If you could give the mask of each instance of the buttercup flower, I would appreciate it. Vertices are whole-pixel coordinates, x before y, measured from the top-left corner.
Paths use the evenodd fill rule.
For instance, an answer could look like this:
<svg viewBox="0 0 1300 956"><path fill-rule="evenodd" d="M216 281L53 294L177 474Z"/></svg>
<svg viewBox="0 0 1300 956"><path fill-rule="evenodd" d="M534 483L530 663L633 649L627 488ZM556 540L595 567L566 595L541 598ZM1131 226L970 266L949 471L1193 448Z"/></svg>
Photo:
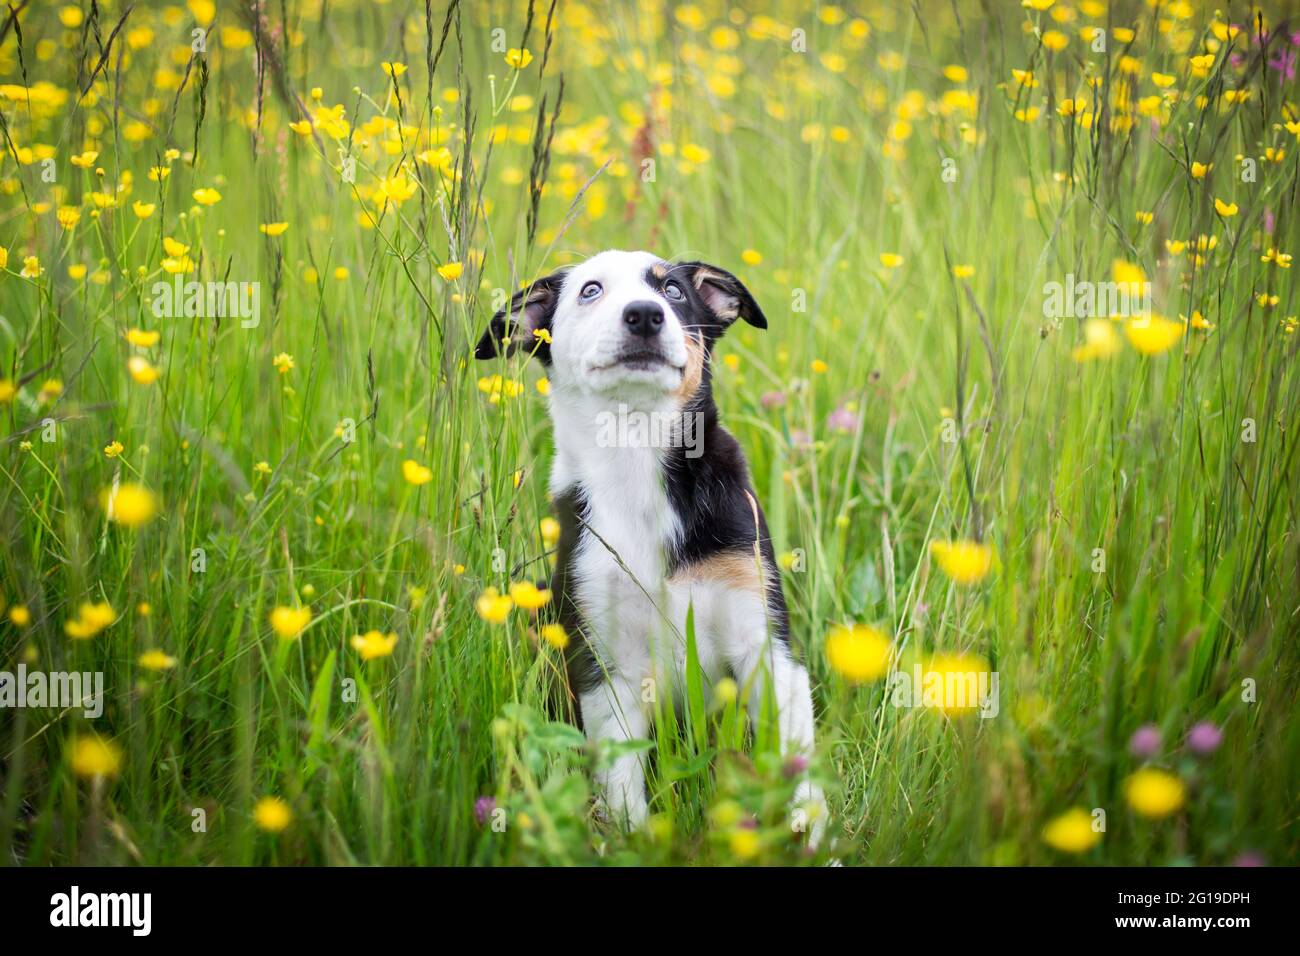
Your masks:
<svg viewBox="0 0 1300 956"><path fill-rule="evenodd" d="M168 655L160 650L151 650L142 654L138 659L138 664L145 669L153 671L160 671L174 668L177 662L176 658Z"/></svg>
<svg viewBox="0 0 1300 956"><path fill-rule="evenodd" d="M551 598L551 593L549 589L540 589L530 581L511 583L509 590L510 596L516 606L529 611L536 611L550 602Z"/></svg>
<svg viewBox="0 0 1300 956"><path fill-rule="evenodd" d="M1102 833L1094 828L1090 814L1084 808L1074 807L1049 822L1042 831L1042 839L1052 848L1064 853L1079 854L1084 853L1096 846L1102 839Z"/></svg>
<svg viewBox="0 0 1300 956"><path fill-rule="evenodd" d="M70 758L71 767L75 775L86 778L101 778L118 776L123 756L121 750L112 740L95 735L75 737L71 745Z"/></svg>
<svg viewBox="0 0 1300 956"><path fill-rule="evenodd" d="M433 477L433 471L428 467L424 466L413 460L409 459L402 462L402 473L405 480L409 483L417 486L425 484L431 481Z"/></svg>
<svg viewBox="0 0 1300 956"><path fill-rule="evenodd" d="M151 521L157 512L158 505L157 498L152 491L142 485L135 483L123 483L105 492L103 501L107 516L110 520L129 528L137 528Z"/></svg>
<svg viewBox="0 0 1300 956"><path fill-rule="evenodd" d="M541 638L549 645L557 650L564 650L568 645L570 640L567 632L561 624L551 623L543 626L540 631Z"/></svg>
<svg viewBox="0 0 1300 956"><path fill-rule="evenodd" d="M892 653L891 641L878 629L865 625L855 624L848 626L837 626L831 629L826 641L826 655L831 667L852 683L864 683L877 680L887 673Z"/></svg>
<svg viewBox="0 0 1300 956"><path fill-rule="evenodd" d="M350 644L359 654L364 661L390 656L395 648L398 636L394 633L384 634L377 630L371 630L362 635L354 635L351 639Z"/></svg>
<svg viewBox="0 0 1300 956"><path fill-rule="evenodd" d="M477 613L485 620L493 624L500 624L505 622L514 603L512 598L508 595L501 595L495 587L488 586L478 598L475 605Z"/></svg>
<svg viewBox="0 0 1300 956"><path fill-rule="evenodd" d="M283 639L288 640L297 638L311 621L312 614L309 606L295 608L286 606L277 606L272 611L269 618L272 628L277 635Z"/></svg>
<svg viewBox="0 0 1300 956"><path fill-rule="evenodd" d="M274 796L263 796L254 807L253 818L257 828L270 833L279 833L286 829L292 821L293 816L289 805L283 800Z"/></svg>
<svg viewBox="0 0 1300 956"><path fill-rule="evenodd" d="M91 638L112 624L117 616L108 602L84 602L79 605L77 617L65 623L65 632L69 637L79 640Z"/></svg>
<svg viewBox="0 0 1300 956"><path fill-rule="evenodd" d="M1143 768L1128 777L1124 784L1124 794L1131 808L1141 816L1151 819L1161 819L1179 810L1185 802L1186 790L1182 781L1170 772L1155 768Z"/></svg>
<svg viewBox="0 0 1300 956"><path fill-rule="evenodd" d="M991 569L993 560L993 549L988 545L969 540L931 541L930 550L931 554L942 571L956 583L966 585L977 583L986 577Z"/></svg>

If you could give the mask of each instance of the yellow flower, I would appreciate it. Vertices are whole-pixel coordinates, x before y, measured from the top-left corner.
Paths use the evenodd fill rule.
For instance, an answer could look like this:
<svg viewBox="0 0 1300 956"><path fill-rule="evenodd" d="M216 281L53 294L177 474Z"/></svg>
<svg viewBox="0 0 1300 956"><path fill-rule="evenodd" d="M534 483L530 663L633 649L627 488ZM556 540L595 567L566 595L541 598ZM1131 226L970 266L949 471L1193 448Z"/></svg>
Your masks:
<svg viewBox="0 0 1300 956"><path fill-rule="evenodd" d="M70 229L78 223L81 217L81 210L73 206L60 206L56 213L56 218L61 227L65 229Z"/></svg>
<svg viewBox="0 0 1300 956"><path fill-rule="evenodd" d="M688 143L683 145L680 152L683 159L690 163L699 164L707 162L711 157L711 153L708 149L693 143Z"/></svg>
<svg viewBox="0 0 1300 956"><path fill-rule="evenodd" d="M137 528L151 521L157 512L158 503L155 494L141 484L127 482L107 491L102 498L109 520L114 521L128 528Z"/></svg>
<svg viewBox="0 0 1300 956"><path fill-rule="evenodd" d="M543 625L540 632L543 639L549 645L557 650L563 650L569 645L569 637L564 627L557 623Z"/></svg>
<svg viewBox="0 0 1300 956"><path fill-rule="evenodd" d="M24 278L36 278L40 276L44 270L41 266L37 256L32 255L24 258L23 263L23 268L19 275Z"/></svg>
<svg viewBox="0 0 1300 956"><path fill-rule="evenodd" d="M0 270L4 270L7 269L9 256L7 248L3 246L0 246Z"/></svg>
<svg viewBox="0 0 1300 956"><path fill-rule="evenodd" d="M889 252L879 254L879 259L883 267L891 270L901 266L905 260L900 254Z"/></svg>
<svg viewBox="0 0 1300 956"><path fill-rule="evenodd" d="M135 346L143 348L150 348L157 344L160 339L160 333L156 330L144 330L136 328L132 328L127 333L127 339L129 343Z"/></svg>
<svg viewBox="0 0 1300 956"><path fill-rule="evenodd" d="M398 77L404 74L408 70L404 63L386 61L381 63L381 68L385 74L391 77Z"/></svg>
<svg viewBox="0 0 1300 956"><path fill-rule="evenodd" d="M810 367L813 372L817 374L823 374L828 371L829 367L828 363L821 359L815 359L810 363Z"/></svg>
<svg viewBox="0 0 1300 956"><path fill-rule="evenodd" d="M128 371L132 379L137 383L143 385L149 385L156 381L160 374L159 370L153 366L144 358L140 356L131 356L128 360Z"/></svg>
<svg viewBox="0 0 1300 956"><path fill-rule="evenodd" d="M1120 342L1111 322L1105 319L1093 318L1085 322L1085 343L1075 348L1072 353L1072 357L1077 363L1094 359L1107 358L1115 354L1120 348Z"/></svg>
<svg viewBox="0 0 1300 956"><path fill-rule="evenodd" d="M390 656L393 652L398 636L394 633L384 634L377 630L371 630L362 635L354 635L351 639L351 645L359 654L364 661Z"/></svg>
<svg viewBox="0 0 1300 956"><path fill-rule="evenodd" d="M436 268L437 272L441 278L447 281L453 281L463 275L464 267L462 262L450 262Z"/></svg>
<svg viewBox="0 0 1300 956"><path fill-rule="evenodd" d="M762 850L760 835L755 829L739 827L731 830L728 841L729 847L733 856L740 860L750 860L756 857Z"/></svg>
<svg viewBox="0 0 1300 956"><path fill-rule="evenodd" d="M120 456L124 450L124 447L120 441L114 440L104 447L103 451L106 457L113 458Z"/></svg>
<svg viewBox="0 0 1300 956"><path fill-rule="evenodd" d="M957 264L952 267L953 276L959 279L972 278L975 274L975 269L972 265L966 264Z"/></svg>
<svg viewBox="0 0 1300 956"><path fill-rule="evenodd" d="M539 529L544 545L549 548L554 546L559 540L561 529L559 522L554 517L546 516L541 519L539 523Z"/></svg>
<svg viewBox="0 0 1300 956"><path fill-rule="evenodd" d="M146 203L138 200L133 202L132 209L137 218L142 219L147 219L152 215L156 208L156 204Z"/></svg>
<svg viewBox="0 0 1300 956"><path fill-rule="evenodd" d="M201 205L208 206L214 205L222 199L221 195L215 188L203 187L193 191L193 199Z"/></svg>
<svg viewBox="0 0 1300 956"><path fill-rule="evenodd" d="M757 266L763 261L763 257L761 253L756 250L747 248L741 252L741 258L744 263L751 266Z"/></svg>
<svg viewBox="0 0 1300 956"><path fill-rule="evenodd" d="M111 740L94 735L74 738L71 747L70 761L73 772L78 776L88 778L112 777L117 775L120 769L122 757L121 750Z"/></svg>
<svg viewBox="0 0 1300 956"><path fill-rule="evenodd" d="M1044 47L1053 52L1059 52L1067 47L1069 42L1068 37L1059 31L1053 30L1047 30L1042 35L1042 42Z"/></svg>
<svg viewBox="0 0 1300 956"><path fill-rule="evenodd" d="M1184 333L1184 324L1156 316L1145 318L1132 319L1125 325L1125 333L1131 345L1138 351L1145 355L1152 356L1166 352L1176 344Z"/></svg>
<svg viewBox="0 0 1300 956"><path fill-rule="evenodd" d="M152 671L160 671L174 668L178 661L173 657L160 650L155 649L143 653L138 659L139 666Z"/></svg>
<svg viewBox="0 0 1300 956"><path fill-rule="evenodd" d="M425 484L431 481L433 477L433 471L428 467L424 466L413 460L407 459L402 464L402 473L405 480L409 483L417 486Z"/></svg>
<svg viewBox="0 0 1300 956"><path fill-rule="evenodd" d="M92 637L113 623L116 614L107 602L92 603L84 602L79 605L77 617L65 623L65 633L71 638L80 640Z"/></svg>
<svg viewBox="0 0 1300 956"><path fill-rule="evenodd" d="M0 379L0 404L6 404L12 401L17 392L17 388L11 380L7 379Z"/></svg>
<svg viewBox="0 0 1300 956"><path fill-rule="evenodd" d="M937 709L950 716L957 716L974 713L984 705L979 696L979 689L985 686L991 669L986 661L977 654L940 652L930 655L922 664L922 675L923 687L933 684L943 690Z"/></svg>
<svg viewBox="0 0 1300 956"><path fill-rule="evenodd" d="M273 357L273 365L281 375L285 375L295 367L295 363L293 357L285 352L281 352Z"/></svg>
<svg viewBox="0 0 1300 956"><path fill-rule="evenodd" d="M1191 174L1194 179L1203 179L1213 168L1214 163L1204 164L1194 161L1191 165Z"/></svg>
<svg viewBox="0 0 1300 956"><path fill-rule="evenodd" d="M166 236L162 239L164 250L169 257L178 259L187 255L190 246L181 243L171 237Z"/></svg>
<svg viewBox="0 0 1300 956"><path fill-rule="evenodd" d="M8 614L9 619L16 627L25 627L30 623L31 617L29 609L23 605L14 605L9 609Z"/></svg>
<svg viewBox="0 0 1300 956"><path fill-rule="evenodd" d="M1042 838L1049 846L1061 852L1079 854L1087 852L1101 841L1102 833L1093 828L1091 816L1084 808L1074 807L1052 820L1042 829Z"/></svg>
<svg viewBox="0 0 1300 956"><path fill-rule="evenodd" d="M1235 216L1238 212L1238 206L1234 203L1226 203L1216 197L1214 201L1215 208L1219 215L1228 218Z"/></svg>
<svg viewBox="0 0 1300 956"><path fill-rule="evenodd" d="M1135 213L1135 218L1138 223L1144 225L1148 225L1153 221L1154 215L1154 211L1142 211L1140 210Z"/></svg>
<svg viewBox="0 0 1300 956"><path fill-rule="evenodd" d="M505 622L513 605L513 601L510 596L499 594L497 588L489 586L476 600L476 610L483 619L493 624L500 624Z"/></svg>
<svg viewBox="0 0 1300 956"><path fill-rule="evenodd" d="M257 828L270 833L279 833L286 829L292 821L292 812L288 804L282 799L272 796L263 796L254 807L253 818Z"/></svg>
<svg viewBox="0 0 1300 956"><path fill-rule="evenodd" d="M1290 267L1292 259L1290 254L1283 253L1271 247L1270 247L1260 259L1261 263L1275 262L1279 268L1286 269Z"/></svg>
<svg viewBox="0 0 1300 956"><path fill-rule="evenodd" d="M1153 84L1162 89L1172 86L1176 80L1176 76L1153 71L1149 76Z"/></svg>
<svg viewBox="0 0 1300 956"><path fill-rule="evenodd" d="M510 48L505 55L505 61L507 65L515 69L521 70L529 65L532 61L533 57L530 51L527 49Z"/></svg>
<svg viewBox="0 0 1300 956"><path fill-rule="evenodd" d="M259 231L270 237L277 237L285 233L289 227L289 222L273 222L271 223L262 223L259 227Z"/></svg>
<svg viewBox="0 0 1300 956"><path fill-rule="evenodd" d="M871 626L856 624L848 626L834 626L826 639L826 654L831 667L852 683L864 683L877 680L887 673L892 652L890 640L879 630Z"/></svg>
<svg viewBox="0 0 1300 956"><path fill-rule="evenodd" d="M719 704L725 706L733 703L738 699L739 689L737 682L732 677L724 677L715 684L713 689L715 698Z"/></svg>
<svg viewBox="0 0 1300 956"><path fill-rule="evenodd" d="M551 384L548 378L544 376L539 378L535 384L535 386L539 394L546 396L550 394L551 388Z"/></svg>
<svg viewBox="0 0 1300 956"><path fill-rule="evenodd" d="M527 611L536 611L550 602L552 596L550 589L539 589L533 583L525 581L511 584L509 589L510 597L517 606Z"/></svg>
<svg viewBox="0 0 1300 956"><path fill-rule="evenodd" d="M968 70L963 66L955 64L945 65L942 71L945 78L953 83L965 83L968 79Z"/></svg>
<svg viewBox="0 0 1300 956"><path fill-rule="evenodd" d="M1131 808L1140 815L1152 819L1161 819L1179 810L1185 802L1186 790L1182 781L1170 772L1155 768L1143 768L1128 777L1124 784L1124 794Z"/></svg>
<svg viewBox="0 0 1300 956"><path fill-rule="evenodd" d="M970 540L932 541L930 547L931 554L943 572L955 582L964 585L979 582L987 576L992 567L993 553L991 546Z"/></svg>
<svg viewBox="0 0 1300 956"><path fill-rule="evenodd" d="M310 622L312 617L310 606L294 608L286 606L278 606L273 609L269 617L270 624L277 635L286 640L297 638Z"/></svg>

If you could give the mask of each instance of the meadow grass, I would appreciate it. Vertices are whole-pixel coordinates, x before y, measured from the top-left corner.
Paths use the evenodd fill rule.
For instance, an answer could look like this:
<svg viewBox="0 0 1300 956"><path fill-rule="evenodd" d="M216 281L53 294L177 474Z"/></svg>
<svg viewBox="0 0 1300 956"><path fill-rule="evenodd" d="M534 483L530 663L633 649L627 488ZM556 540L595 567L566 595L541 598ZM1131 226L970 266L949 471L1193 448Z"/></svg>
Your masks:
<svg viewBox="0 0 1300 956"><path fill-rule="evenodd" d="M92 721L76 706L0 710L0 859L21 864L397 864L822 862L968 864L1294 862L1297 848L1297 482L1295 284L1286 254L1296 248L1295 44L1271 11L1193 3L776 4L762 16L719 5L284 2L139 4L101 3L32 5L0 18L0 248L0 536L0 669L102 671L106 709ZM740 275L768 315L769 329L733 328L713 359L723 421L743 444L782 564L794 642L813 674L820 751L812 769L829 790L835 846L805 853L785 807L794 785L764 723L752 741L734 694L692 669L647 743L653 816L647 832L625 836L601 823L590 799L594 753L567 719L562 660L522 607L493 624L477 608L484 591L547 577L549 436L539 364L525 356L476 364L471 348L506 295L530 280L609 246L709 261ZM955 660L1000 675L997 716L893 706L886 679L851 682L827 661L827 633L854 624L888 638L894 670ZM1152 283L1155 324L1044 315L1045 285L1069 276ZM259 282L259 319L154 313L155 283L183 280ZM943 572L931 545L960 542L992 566L964 585ZM1164 776L1165 807L1144 804L1131 776L1146 765ZM396 634L391 654L363 661L353 636ZM1184 741L1206 721L1223 732L1217 749ZM1135 755L1130 738L1153 723L1160 743Z"/></svg>

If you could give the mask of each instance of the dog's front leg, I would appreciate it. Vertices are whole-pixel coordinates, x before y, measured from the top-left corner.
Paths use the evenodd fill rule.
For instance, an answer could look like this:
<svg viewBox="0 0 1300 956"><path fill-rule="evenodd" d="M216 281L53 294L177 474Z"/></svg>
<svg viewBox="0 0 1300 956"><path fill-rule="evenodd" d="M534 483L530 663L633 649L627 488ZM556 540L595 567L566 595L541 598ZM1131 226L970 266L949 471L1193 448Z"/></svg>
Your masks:
<svg viewBox="0 0 1300 956"><path fill-rule="evenodd" d="M627 741L647 737L648 719L636 688L620 674L613 673L604 677L598 686L581 694L579 699L584 727L589 740ZM615 758L611 764L597 772L597 787L603 798L611 820L632 829L640 827L645 821L648 811L643 768L638 754L624 754Z"/></svg>
<svg viewBox="0 0 1300 956"><path fill-rule="evenodd" d="M749 687L749 709L751 722L760 718L767 691L763 664L771 681L772 695L776 704L779 745L783 756L809 758L813 755L815 726L809 677L805 667L793 659L787 646L768 640L763 647L752 650L735 663L738 678ZM810 846L816 847L822 840L829 815L821 788L805 775L797 787L793 801L793 808L807 815L798 819L802 830L806 830Z"/></svg>

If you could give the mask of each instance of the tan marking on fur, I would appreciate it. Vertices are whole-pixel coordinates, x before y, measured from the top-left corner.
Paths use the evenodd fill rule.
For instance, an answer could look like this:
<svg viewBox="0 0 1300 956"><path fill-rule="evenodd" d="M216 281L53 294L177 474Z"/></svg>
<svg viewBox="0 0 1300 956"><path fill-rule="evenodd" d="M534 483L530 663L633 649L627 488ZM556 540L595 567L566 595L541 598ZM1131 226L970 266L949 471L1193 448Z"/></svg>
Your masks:
<svg viewBox="0 0 1300 956"><path fill-rule="evenodd" d="M726 281L723 276L715 272L701 268L696 271L693 278L693 283L705 301L715 312L720 318L735 320L739 314L739 309L737 300L725 292L721 286ZM711 291L704 290L703 286L705 282L714 282Z"/></svg>
<svg viewBox="0 0 1300 956"><path fill-rule="evenodd" d="M695 271L693 278L693 283L698 291L705 281L711 280L716 281L722 281L723 277L717 273L706 269L700 268Z"/></svg>
<svg viewBox="0 0 1300 956"><path fill-rule="evenodd" d="M702 339L691 333L686 333L685 338L685 343L687 354L687 361L683 372L682 381L675 394L680 403L684 405L692 399L701 385L706 354Z"/></svg>
<svg viewBox="0 0 1300 956"><path fill-rule="evenodd" d="M773 579L772 569L764 564L761 575L754 555L750 552L732 551L718 554L680 569L669 579L671 583L718 583L734 589L760 594L764 593L764 581Z"/></svg>
<svg viewBox="0 0 1300 956"><path fill-rule="evenodd" d="M668 269L666 265L662 264L655 264L652 268L652 274L658 279L662 280L666 278L668 274Z"/></svg>

